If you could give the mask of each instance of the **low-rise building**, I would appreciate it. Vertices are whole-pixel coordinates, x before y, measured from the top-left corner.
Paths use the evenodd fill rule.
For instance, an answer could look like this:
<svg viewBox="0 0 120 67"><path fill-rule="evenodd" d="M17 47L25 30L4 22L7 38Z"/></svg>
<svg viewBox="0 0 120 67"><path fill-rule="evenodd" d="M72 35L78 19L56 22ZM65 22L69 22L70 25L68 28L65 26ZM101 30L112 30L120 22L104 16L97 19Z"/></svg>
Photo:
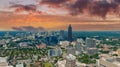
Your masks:
<svg viewBox="0 0 120 67"><path fill-rule="evenodd" d="M17 64L16 67L24 67L24 64Z"/></svg>

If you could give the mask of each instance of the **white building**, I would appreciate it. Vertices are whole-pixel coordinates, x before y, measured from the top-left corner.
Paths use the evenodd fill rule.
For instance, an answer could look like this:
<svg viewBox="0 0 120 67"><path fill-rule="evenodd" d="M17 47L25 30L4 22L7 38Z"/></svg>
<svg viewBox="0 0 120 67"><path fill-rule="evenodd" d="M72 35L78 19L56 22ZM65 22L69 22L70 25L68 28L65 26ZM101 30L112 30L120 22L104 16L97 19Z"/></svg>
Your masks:
<svg viewBox="0 0 120 67"><path fill-rule="evenodd" d="M24 67L24 65L22 64L17 64L16 67Z"/></svg>
<svg viewBox="0 0 120 67"><path fill-rule="evenodd" d="M77 42L82 43L84 43L83 39L77 39Z"/></svg>
<svg viewBox="0 0 120 67"><path fill-rule="evenodd" d="M58 61L57 64L58 67L67 67L65 66L66 64L66 60L61 60L63 61Z"/></svg>
<svg viewBox="0 0 120 67"><path fill-rule="evenodd" d="M0 67L14 67L12 66L8 66L7 59L7 57L0 57Z"/></svg>
<svg viewBox="0 0 120 67"><path fill-rule="evenodd" d="M60 44L63 48L64 47L68 46L70 42L68 41L60 41L59 45Z"/></svg>
<svg viewBox="0 0 120 67"><path fill-rule="evenodd" d="M7 62L7 57L0 57L0 63Z"/></svg>

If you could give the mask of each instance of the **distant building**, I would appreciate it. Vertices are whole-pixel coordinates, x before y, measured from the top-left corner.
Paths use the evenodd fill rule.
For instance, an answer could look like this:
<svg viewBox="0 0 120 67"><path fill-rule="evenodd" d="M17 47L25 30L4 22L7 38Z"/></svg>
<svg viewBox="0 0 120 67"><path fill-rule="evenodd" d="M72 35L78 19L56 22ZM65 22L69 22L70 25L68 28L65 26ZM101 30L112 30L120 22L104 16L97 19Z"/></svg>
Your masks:
<svg viewBox="0 0 120 67"><path fill-rule="evenodd" d="M3 36L6 37L10 37L12 36L8 33L10 32L5 32L7 33Z"/></svg>
<svg viewBox="0 0 120 67"><path fill-rule="evenodd" d="M103 48L104 51L109 51L110 46L106 45L104 45Z"/></svg>
<svg viewBox="0 0 120 67"><path fill-rule="evenodd" d="M26 37L28 38L26 39L34 40L35 39L35 35L31 35Z"/></svg>
<svg viewBox="0 0 120 67"><path fill-rule="evenodd" d="M57 36L56 36L50 35L52 36L48 36L45 38L45 42L43 43L46 43L48 45L54 45L58 44L59 41Z"/></svg>
<svg viewBox="0 0 120 67"><path fill-rule="evenodd" d="M83 39L77 39L77 42L82 43L84 43Z"/></svg>
<svg viewBox="0 0 120 67"><path fill-rule="evenodd" d="M76 42L75 48L77 49L75 50L81 53L83 49L82 46L83 45L79 42Z"/></svg>
<svg viewBox="0 0 120 67"><path fill-rule="evenodd" d="M118 52L118 56L120 56L120 48L116 51Z"/></svg>
<svg viewBox="0 0 120 67"><path fill-rule="evenodd" d="M24 65L22 64L17 64L16 67L24 67Z"/></svg>
<svg viewBox="0 0 120 67"><path fill-rule="evenodd" d="M70 47L72 46L66 48L67 50L67 55L71 54L74 55L75 55L75 47Z"/></svg>
<svg viewBox="0 0 120 67"><path fill-rule="evenodd" d="M19 42L19 47L24 48L28 48L28 46L29 42L21 42L20 44Z"/></svg>
<svg viewBox="0 0 120 67"><path fill-rule="evenodd" d="M76 57L71 54L69 54L66 58L66 66L64 67L76 67Z"/></svg>
<svg viewBox="0 0 120 67"><path fill-rule="evenodd" d="M73 45L71 46L75 47L76 43L77 42L71 42L70 45Z"/></svg>
<svg viewBox="0 0 120 67"><path fill-rule="evenodd" d="M36 45L36 48L41 49L46 48L46 44L44 43L39 44L41 45Z"/></svg>
<svg viewBox="0 0 120 67"><path fill-rule="evenodd" d="M62 55L62 51L59 47L59 49L52 49L48 50L48 56L50 57L57 56L61 56Z"/></svg>
<svg viewBox="0 0 120 67"><path fill-rule="evenodd" d="M65 66L66 64L66 60L61 60L63 61L58 61L57 64L58 67L67 67Z"/></svg>
<svg viewBox="0 0 120 67"><path fill-rule="evenodd" d="M3 45L7 43L5 41L7 40L0 40L0 45Z"/></svg>
<svg viewBox="0 0 120 67"><path fill-rule="evenodd" d="M66 48L64 47L69 46L69 41L60 41L59 43L62 47Z"/></svg>
<svg viewBox="0 0 120 67"><path fill-rule="evenodd" d="M69 25L68 30L68 41L71 42L72 42L72 27L73 26Z"/></svg>
<svg viewBox="0 0 120 67"><path fill-rule="evenodd" d="M61 30L60 32L60 36L59 37L60 41L64 40L65 34L64 30Z"/></svg>
<svg viewBox="0 0 120 67"><path fill-rule="evenodd" d="M0 57L0 63L7 62L7 57Z"/></svg>
<svg viewBox="0 0 120 67"><path fill-rule="evenodd" d="M94 48L96 45L96 40L91 38L86 38L86 43L87 47L92 48Z"/></svg>
<svg viewBox="0 0 120 67"><path fill-rule="evenodd" d="M7 61L7 57L0 57L0 67L12 67L14 66L9 66Z"/></svg>
<svg viewBox="0 0 120 67"><path fill-rule="evenodd" d="M1 66L4 67L14 67L12 66Z"/></svg>
<svg viewBox="0 0 120 67"><path fill-rule="evenodd" d="M108 58L100 59L99 62L100 66L109 67L120 67L120 58L118 57L112 57Z"/></svg>
<svg viewBox="0 0 120 67"><path fill-rule="evenodd" d="M98 53L98 49L96 48L87 48L87 51L88 55L93 55Z"/></svg>
<svg viewBox="0 0 120 67"><path fill-rule="evenodd" d="M117 38L112 38L112 41L119 41L119 39Z"/></svg>

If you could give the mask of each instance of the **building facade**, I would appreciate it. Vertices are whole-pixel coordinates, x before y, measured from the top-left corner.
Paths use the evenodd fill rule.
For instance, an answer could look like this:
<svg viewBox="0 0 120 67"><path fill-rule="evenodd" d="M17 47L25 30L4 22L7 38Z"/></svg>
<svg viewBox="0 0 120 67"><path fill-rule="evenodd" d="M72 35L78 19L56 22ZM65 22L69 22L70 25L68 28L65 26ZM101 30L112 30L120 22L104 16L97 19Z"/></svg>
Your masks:
<svg viewBox="0 0 120 67"><path fill-rule="evenodd" d="M71 42L72 42L72 26L70 24L68 27L68 41Z"/></svg>
<svg viewBox="0 0 120 67"><path fill-rule="evenodd" d="M66 65L64 66L69 67L76 67L76 57L71 54L69 54L66 58Z"/></svg>

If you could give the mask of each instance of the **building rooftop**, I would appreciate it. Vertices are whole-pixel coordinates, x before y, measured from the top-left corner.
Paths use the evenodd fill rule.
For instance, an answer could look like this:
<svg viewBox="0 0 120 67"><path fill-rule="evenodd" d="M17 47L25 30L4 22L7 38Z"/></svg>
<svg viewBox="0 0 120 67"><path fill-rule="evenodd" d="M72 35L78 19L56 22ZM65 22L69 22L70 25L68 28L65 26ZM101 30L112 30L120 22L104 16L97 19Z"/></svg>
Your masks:
<svg viewBox="0 0 120 67"><path fill-rule="evenodd" d="M17 64L16 67L24 67L24 65L22 64Z"/></svg>
<svg viewBox="0 0 120 67"><path fill-rule="evenodd" d="M7 57L0 57L0 63L7 62Z"/></svg>
<svg viewBox="0 0 120 67"><path fill-rule="evenodd" d="M74 55L70 54L66 57L66 59L71 60L75 60L76 58Z"/></svg>

